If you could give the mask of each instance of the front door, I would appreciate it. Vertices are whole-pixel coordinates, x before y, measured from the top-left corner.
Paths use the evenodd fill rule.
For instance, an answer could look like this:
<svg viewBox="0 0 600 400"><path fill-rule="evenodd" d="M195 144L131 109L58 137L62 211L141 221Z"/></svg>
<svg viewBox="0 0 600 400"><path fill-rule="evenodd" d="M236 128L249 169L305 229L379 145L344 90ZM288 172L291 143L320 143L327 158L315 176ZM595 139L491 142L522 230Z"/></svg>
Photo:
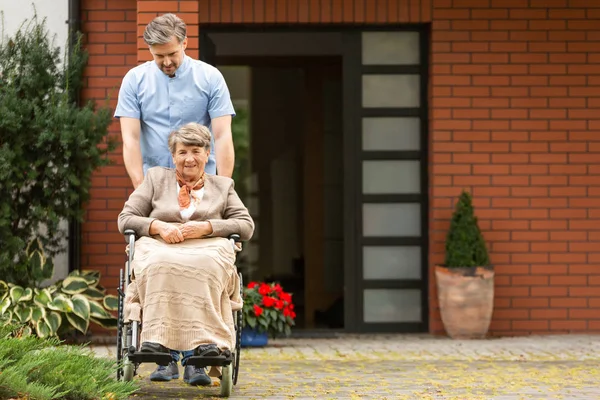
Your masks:
<svg viewBox="0 0 600 400"><path fill-rule="evenodd" d="M345 299L346 327L353 331L402 332L418 332L428 330L427 291L427 211L427 131L426 88L427 66L424 49L425 38L423 32L412 31L371 30L345 33L343 39L344 75L345 235L346 294Z"/></svg>

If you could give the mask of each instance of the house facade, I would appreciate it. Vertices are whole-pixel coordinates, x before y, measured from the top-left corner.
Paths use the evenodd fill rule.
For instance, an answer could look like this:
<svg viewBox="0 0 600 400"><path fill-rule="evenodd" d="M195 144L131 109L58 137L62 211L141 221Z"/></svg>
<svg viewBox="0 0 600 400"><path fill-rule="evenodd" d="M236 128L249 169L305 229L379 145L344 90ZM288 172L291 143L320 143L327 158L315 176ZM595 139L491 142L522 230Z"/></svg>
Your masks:
<svg viewBox="0 0 600 400"><path fill-rule="evenodd" d="M600 5L588 0L203 0L172 1L134 0L79 0L81 23L90 55L82 98L115 107L120 81L130 68L151 58L142 36L145 25L157 15L173 11L188 23L188 55L221 65L250 65L253 69L252 133L261 146L252 150L261 203L256 213L261 264L274 263L292 230L298 247L286 250L289 257L301 252L306 327L314 326L313 313L339 301L346 331L443 332L437 301L433 266L444 262L444 241L455 202L462 189L470 190L496 273L495 308L490 332L496 336L600 331ZM116 218L132 189L119 149L110 156L115 162L95 174L86 222L81 226L80 267L101 270L105 287L115 288L124 262L124 241L116 229ZM292 145L298 148L293 175L298 176L296 212L287 225L274 228L292 210L280 207L294 200L281 195L281 170L264 160ZM282 88L297 90L305 97L285 97ZM110 131L120 138L117 120ZM270 133L273 123L282 128Z"/></svg>

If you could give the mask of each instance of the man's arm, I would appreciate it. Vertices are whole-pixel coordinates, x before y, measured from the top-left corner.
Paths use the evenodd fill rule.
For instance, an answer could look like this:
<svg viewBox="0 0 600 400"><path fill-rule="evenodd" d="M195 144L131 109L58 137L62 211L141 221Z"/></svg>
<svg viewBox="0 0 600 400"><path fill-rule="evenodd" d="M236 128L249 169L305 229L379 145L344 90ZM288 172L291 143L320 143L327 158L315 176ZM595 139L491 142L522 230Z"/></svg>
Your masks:
<svg viewBox="0 0 600 400"><path fill-rule="evenodd" d="M123 156L125 167L135 189L141 184L144 178L143 173L143 167L140 143L140 137L141 127L139 119L126 117L121 117L120 120L123 144Z"/></svg>
<svg viewBox="0 0 600 400"><path fill-rule="evenodd" d="M224 176L231 178L233 173L235 157L231 126L232 119L231 115L226 115L212 119L211 124L215 142L216 161L217 169L217 175Z"/></svg>

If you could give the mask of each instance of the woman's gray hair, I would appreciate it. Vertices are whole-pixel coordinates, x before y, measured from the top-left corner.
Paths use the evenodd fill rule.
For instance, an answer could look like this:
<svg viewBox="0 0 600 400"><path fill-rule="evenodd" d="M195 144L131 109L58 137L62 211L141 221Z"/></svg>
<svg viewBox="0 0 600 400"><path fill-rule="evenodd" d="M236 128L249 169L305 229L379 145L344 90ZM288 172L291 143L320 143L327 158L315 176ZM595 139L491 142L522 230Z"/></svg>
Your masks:
<svg viewBox="0 0 600 400"><path fill-rule="evenodd" d="M186 24L182 19L171 13L167 13L153 19L146 27L143 36L145 42L150 46L158 44L165 44L171 42L173 35L177 38L179 43L182 43L186 36Z"/></svg>
<svg viewBox="0 0 600 400"><path fill-rule="evenodd" d="M168 141L169 148L172 154L174 154L178 143L180 143L185 146L195 146L202 147L208 150L210 149L211 135L210 131L206 126L196 123L188 123L170 134Z"/></svg>

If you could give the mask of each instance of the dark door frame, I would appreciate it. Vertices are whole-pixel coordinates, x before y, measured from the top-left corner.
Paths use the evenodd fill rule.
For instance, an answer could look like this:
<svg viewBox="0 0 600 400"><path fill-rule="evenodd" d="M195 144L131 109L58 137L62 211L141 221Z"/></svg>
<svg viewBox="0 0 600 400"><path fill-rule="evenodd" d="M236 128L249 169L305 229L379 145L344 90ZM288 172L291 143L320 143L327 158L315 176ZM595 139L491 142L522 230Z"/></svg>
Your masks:
<svg viewBox="0 0 600 400"><path fill-rule="evenodd" d="M381 25L357 24L329 24L325 26L314 24L209 24L200 25L200 44L209 33L246 33L319 32L340 33L345 35L342 52L344 72L349 71L351 76L344 76L343 122L344 140L344 169L348 172L344 179L344 275L345 285L344 330L351 332L427 332L429 328L429 177L429 143L428 90L429 78L430 24ZM395 152L396 158L420 160L421 184L421 193L412 195L362 195L359 185L363 181L359 162L363 159L384 159L390 152L370 152L366 158L361 153L361 118L366 115L413 116L420 118L421 151L407 152ZM421 236L417 238L362 238L361 206L364 200L379 202L399 201L400 196L402 201L419 202L421 206ZM374 281L362 282L362 255L360 251L363 244L421 245L421 280ZM420 74L420 107L413 109L396 109L362 110L361 105L362 89L358 78L363 73L391 74L396 73ZM412 31L420 33L420 65L400 66L362 66L356 60L361 60L360 34L364 31ZM421 290L422 323L363 323L363 289L390 288L417 288ZM269 57L257 56L254 58L268 61Z"/></svg>

